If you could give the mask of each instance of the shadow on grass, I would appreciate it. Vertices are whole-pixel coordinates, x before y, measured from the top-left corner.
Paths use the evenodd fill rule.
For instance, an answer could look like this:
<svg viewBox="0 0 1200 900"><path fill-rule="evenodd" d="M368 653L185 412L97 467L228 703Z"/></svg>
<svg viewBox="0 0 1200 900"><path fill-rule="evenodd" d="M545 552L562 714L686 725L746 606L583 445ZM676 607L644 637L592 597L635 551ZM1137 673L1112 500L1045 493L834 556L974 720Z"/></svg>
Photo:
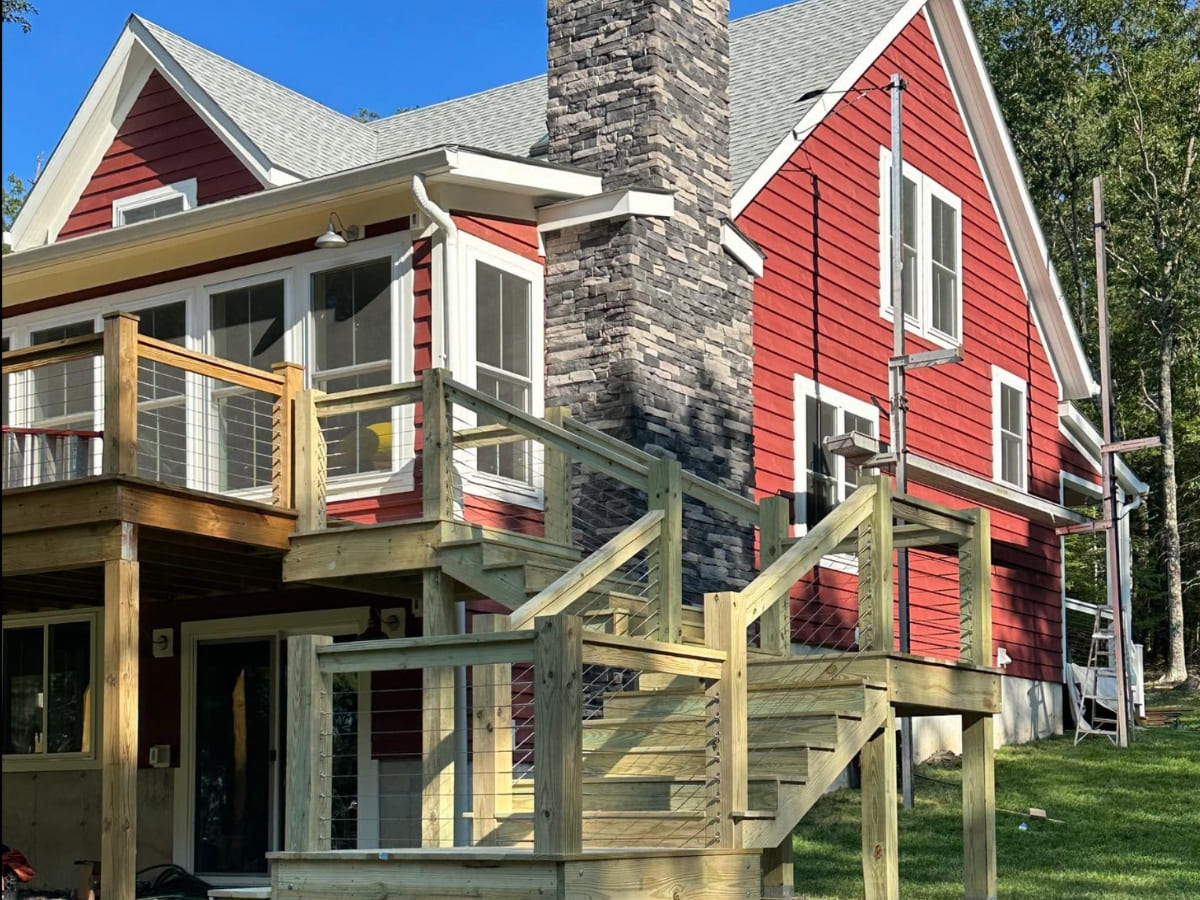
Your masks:
<svg viewBox="0 0 1200 900"><path fill-rule="evenodd" d="M996 807L1020 811L1039 806L1064 825L998 812L997 816L998 895L1005 900L1193 900L1200 897L1200 715L1185 717L1185 728L1141 730L1132 746L1122 751L1093 736L1074 748L1069 736L999 750L996 757ZM918 900L962 897L961 773L956 761L920 767L914 810L899 813L901 896ZM863 897L860 855L860 801L858 792L845 790L824 797L799 826L794 837L797 896L811 900L846 900Z"/></svg>

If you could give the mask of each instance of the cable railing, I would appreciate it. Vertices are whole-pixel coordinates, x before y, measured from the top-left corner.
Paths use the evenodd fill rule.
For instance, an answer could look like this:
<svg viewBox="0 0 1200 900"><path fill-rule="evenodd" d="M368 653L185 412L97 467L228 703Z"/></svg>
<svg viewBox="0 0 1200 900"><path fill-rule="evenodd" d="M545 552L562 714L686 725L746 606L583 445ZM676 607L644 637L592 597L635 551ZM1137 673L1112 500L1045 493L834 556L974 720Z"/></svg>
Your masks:
<svg viewBox="0 0 1200 900"><path fill-rule="evenodd" d="M300 386L301 367L284 362L270 372L205 355L138 333L138 317L118 312L105 316L104 331L7 352L3 356L3 487L31 487L101 475L131 476L187 489L232 495L288 507L292 506L292 401Z"/></svg>

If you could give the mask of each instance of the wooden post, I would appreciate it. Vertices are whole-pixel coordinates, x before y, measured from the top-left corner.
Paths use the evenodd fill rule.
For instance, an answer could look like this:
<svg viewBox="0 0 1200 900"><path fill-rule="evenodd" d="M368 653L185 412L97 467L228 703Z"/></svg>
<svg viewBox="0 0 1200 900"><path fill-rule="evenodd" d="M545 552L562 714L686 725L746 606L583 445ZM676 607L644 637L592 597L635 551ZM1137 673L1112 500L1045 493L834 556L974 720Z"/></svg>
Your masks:
<svg viewBox="0 0 1200 900"><path fill-rule="evenodd" d="M994 725L991 715L962 715L964 878L966 900L995 900L997 892L995 821L994 750ZM990 510L977 508L972 514L975 521L972 537L960 546L960 577L962 646L963 660L977 666L992 665Z"/></svg>
<svg viewBox="0 0 1200 900"><path fill-rule="evenodd" d="M862 834L862 861L866 900L899 900L898 841L898 814L897 765L895 715L889 706L883 729L869 740L861 752Z"/></svg>
<svg viewBox="0 0 1200 900"><path fill-rule="evenodd" d="M444 385L449 373L443 369L429 369L422 373L423 493L423 516L428 519L439 518L448 520L453 518L454 504L453 461L453 424L450 417Z"/></svg>
<svg viewBox="0 0 1200 900"><path fill-rule="evenodd" d="M294 405L295 429L295 501L298 517L296 528L301 532L319 531L326 527L326 510L327 450L316 408L316 401L324 396L324 392L313 390L304 390L296 397Z"/></svg>
<svg viewBox="0 0 1200 900"><path fill-rule="evenodd" d="M454 690L454 668L446 666L424 668L422 674L422 706L423 734L422 847L453 847L454 841L455 756ZM439 569L423 569L423 635L430 636L455 634L454 582Z"/></svg>
<svg viewBox="0 0 1200 900"><path fill-rule="evenodd" d="M535 619L534 692L535 764L534 850L538 853L579 853L582 849L582 626L578 617L562 615Z"/></svg>
<svg viewBox="0 0 1200 900"><path fill-rule="evenodd" d="M291 508L295 506L294 488L295 460L295 418L294 407L296 398L302 389L303 368L299 363L282 362L273 364L272 371L284 378L281 394L274 403L272 417L272 502L276 507Z"/></svg>
<svg viewBox="0 0 1200 900"><path fill-rule="evenodd" d="M892 505L892 484L886 476L878 476L873 479L877 489L871 513L858 532L859 584L858 642L860 650L886 651L891 652L894 648L894 589L894 551Z"/></svg>
<svg viewBox="0 0 1200 900"><path fill-rule="evenodd" d="M726 651L719 691L719 717L716 724L716 733L708 735L715 743L718 754L718 771L715 787L717 796L709 799L716 809L719 846L728 848L740 846L740 834L734 819L734 812L746 810L748 799L748 728L746 623L742 613L740 595L733 592L705 594L704 619L706 647Z"/></svg>
<svg viewBox="0 0 1200 900"><path fill-rule="evenodd" d="M960 652L962 661L978 666L990 666L992 662L991 620L992 616L990 510L980 508L970 511L975 521L971 537L960 544L959 555L960 622Z"/></svg>
<svg viewBox="0 0 1200 900"><path fill-rule="evenodd" d="M102 471L106 475L136 475L138 379L138 316L120 311L105 314L103 343L104 399L103 455Z"/></svg>
<svg viewBox="0 0 1200 900"><path fill-rule="evenodd" d="M473 795L473 840L476 845L495 843L494 832L500 819L509 815L512 807L513 734L512 729L512 665L507 663L474 666L473 695L473 736L472 759ZM507 617L502 615L475 615L472 629L476 633L495 633L506 629Z"/></svg>
<svg viewBox="0 0 1200 900"><path fill-rule="evenodd" d="M544 533L546 538L566 546L573 546L573 503L572 466L567 452L552 444L545 444L545 465L544 490L545 496ZM562 427L569 416L568 407L554 407L546 410L544 419L551 424Z"/></svg>
<svg viewBox="0 0 1200 900"><path fill-rule="evenodd" d="M790 505L787 498L775 496L765 498L759 502L759 550L761 571L781 556L783 552L783 542L790 531ZM760 649L778 655L789 655L791 650L791 604L789 591L777 599L760 617Z"/></svg>
<svg viewBox="0 0 1200 900"><path fill-rule="evenodd" d="M664 511L658 544L659 552L659 615L657 636L660 641L681 643L682 594L682 466L676 459L656 458L650 462L648 477L648 509Z"/></svg>
<svg viewBox="0 0 1200 900"><path fill-rule="evenodd" d="M777 847L765 849L762 853L762 900L776 900L776 898L791 898L795 896L794 886L793 843L792 834L788 835Z"/></svg>
<svg viewBox="0 0 1200 900"><path fill-rule="evenodd" d="M288 637L287 758L285 780L285 805L286 813L284 849L288 851L313 852L331 849L332 783L332 675L320 671L316 649L333 644L330 636L302 635Z"/></svg>
<svg viewBox="0 0 1200 900"><path fill-rule="evenodd" d="M121 555L105 562L103 686L101 860L106 900L134 900L136 886L138 719L139 690L138 635L139 611L139 564L137 560L137 527L128 523L121 523Z"/></svg>

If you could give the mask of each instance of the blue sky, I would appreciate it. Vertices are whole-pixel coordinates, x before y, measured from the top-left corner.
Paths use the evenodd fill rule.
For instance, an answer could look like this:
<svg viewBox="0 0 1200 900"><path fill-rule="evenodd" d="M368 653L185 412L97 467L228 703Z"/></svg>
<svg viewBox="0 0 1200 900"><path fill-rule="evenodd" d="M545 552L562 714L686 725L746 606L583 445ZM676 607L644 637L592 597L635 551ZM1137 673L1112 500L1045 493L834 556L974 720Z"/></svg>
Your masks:
<svg viewBox="0 0 1200 900"><path fill-rule="evenodd" d="M115 42L131 11L188 39L340 111L351 114L361 106L388 115L400 106L425 105L537 74L545 70L545 4L540 0L458 0L452 3L413 2L409 0L362 0L356 3L301 0L286 4L222 0L33 0L39 11L28 35L12 24L3 25L2 82L2 173L14 172L28 179L33 174L38 154L50 155ZM733 0L735 18L781 4L782 0Z"/></svg>

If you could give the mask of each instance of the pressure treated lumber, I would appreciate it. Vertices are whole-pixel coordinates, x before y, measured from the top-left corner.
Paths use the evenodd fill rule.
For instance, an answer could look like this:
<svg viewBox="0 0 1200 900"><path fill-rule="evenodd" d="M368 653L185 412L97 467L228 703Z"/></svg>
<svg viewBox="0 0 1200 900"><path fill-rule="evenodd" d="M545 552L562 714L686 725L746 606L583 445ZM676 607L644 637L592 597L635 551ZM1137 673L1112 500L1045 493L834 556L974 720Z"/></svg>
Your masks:
<svg viewBox="0 0 1200 900"><path fill-rule="evenodd" d="M443 368L424 371L422 382L422 434L423 516L428 519L437 518L454 519L453 426L445 387L449 375Z"/></svg>
<svg viewBox="0 0 1200 900"><path fill-rule="evenodd" d="M288 851L317 852L330 849L332 804L332 675L319 669L317 649L333 644L331 636L301 635L288 637L288 694L287 717L288 752L285 779L285 803L287 812L283 845Z"/></svg>
<svg viewBox="0 0 1200 900"><path fill-rule="evenodd" d="M281 392L274 402L272 412L272 503L276 506L291 508L295 507L295 401L303 387L303 368L299 363L281 362L273 365L272 371L282 378Z"/></svg>
<svg viewBox="0 0 1200 900"><path fill-rule="evenodd" d="M439 661L441 665L422 668L422 695L422 847L452 847L454 842L455 757L454 680L454 662L448 654ZM422 594L423 634L427 637L452 635L456 629L453 581L439 569L424 569Z"/></svg>
<svg viewBox="0 0 1200 900"><path fill-rule="evenodd" d="M709 648L724 651L726 656L716 697L719 703L719 727L714 735L720 740L714 796L718 819L716 828L719 847L739 847L739 829L733 813L747 807L748 738L747 667L745 632L747 621L742 604L742 593L722 592L705 595L704 615L706 643Z"/></svg>
<svg viewBox="0 0 1200 900"><path fill-rule="evenodd" d="M537 736L537 760L534 769L535 787L534 848L537 853L578 853L582 848L582 624L577 617L559 615L537 619L534 668L534 724Z"/></svg>
<svg viewBox="0 0 1200 900"><path fill-rule="evenodd" d="M139 594L139 565L137 561L137 528L125 524L120 556L105 562L104 588L103 719L101 750L101 777L102 811L100 825L101 862L106 900L134 900L136 867L139 652L138 648Z"/></svg>
<svg viewBox="0 0 1200 900"><path fill-rule="evenodd" d="M867 742L861 753L862 829L862 862L866 900L899 900L898 837L898 806L895 716L889 709L883 729Z"/></svg>
<svg viewBox="0 0 1200 900"><path fill-rule="evenodd" d="M681 465L676 459L655 459L649 464L647 505L650 510L660 510L663 514L660 527L658 546L659 562L658 639L668 642L678 642L681 638L682 574L682 512Z"/></svg>
<svg viewBox="0 0 1200 900"><path fill-rule="evenodd" d="M858 532L859 583L859 646L861 650L891 651L893 647L893 567L894 563L891 482L884 475L872 479L875 489L875 499L869 515Z"/></svg>
<svg viewBox="0 0 1200 900"><path fill-rule="evenodd" d="M963 765L962 786L963 808L964 883L966 900L997 900L997 867L995 832L994 731L992 715L963 715L962 720L962 759Z"/></svg>
<svg viewBox="0 0 1200 900"><path fill-rule="evenodd" d="M790 530L790 503L785 497L768 497L759 502L759 540L760 570L765 569L784 553L784 542ZM764 611L760 620L760 646L762 650L779 655L789 655L791 643L791 612L790 593L785 592Z"/></svg>
<svg viewBox="0 0 1200 900"><path fill-rule="evenodd" d="M104 360L103 364L104 390L104 429L102 471L109 475L136 475L137 415L138 389L138 317L127 313L113 312L104 315Z"/></svg>
<svg viewBox="0 0 1200 900"><path fill-rule="evenodd" d="M326 525L326 510L327 450L317 413L317 404L324 395L317 390L304 390L296 398L293 408L295 435L295 504L298 515L297 532L315 532L323 530Z"/></svg>
<svg viewBox="0 0 1200 900"><path fill-rule="evenodd" d="M511 663L498 663L491 665L475 665L472 671L472 716L473 840L477 845L486 844L497 828L498 821L512 813L513 736L512 725L512 710L513 696ZM482 635L503 631L507 624L505 616L476 615L473 620L474 633Z"/></svg>

